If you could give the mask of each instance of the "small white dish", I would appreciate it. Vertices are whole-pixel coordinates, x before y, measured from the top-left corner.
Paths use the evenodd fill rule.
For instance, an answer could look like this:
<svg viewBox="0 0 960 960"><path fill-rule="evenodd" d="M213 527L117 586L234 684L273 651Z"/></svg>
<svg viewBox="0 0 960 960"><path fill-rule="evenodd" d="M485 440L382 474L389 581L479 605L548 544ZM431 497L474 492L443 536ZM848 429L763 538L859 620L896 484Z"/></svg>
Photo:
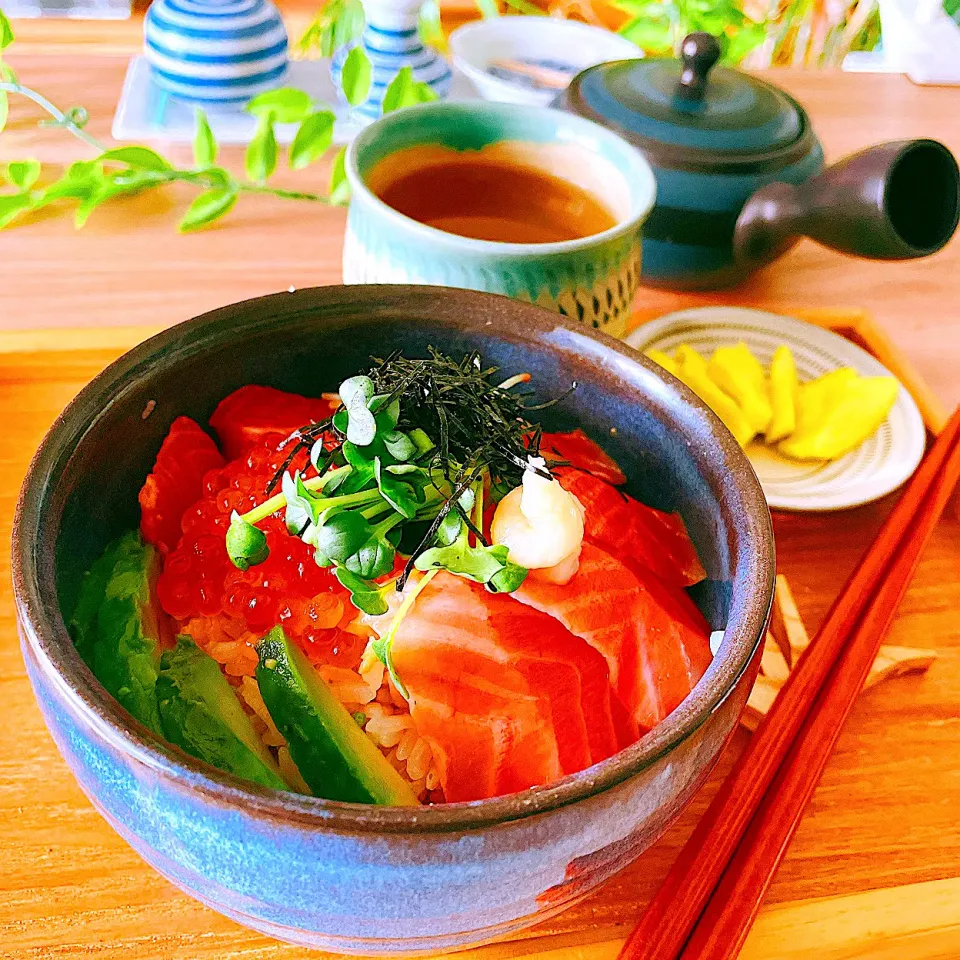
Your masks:
<svg viewBox="0 0 960 960"><path fill-rule="evenodd" d="M869 503L897 489L912 475L924 454L927 433L919 409L907 389L902 385L888 418L871 438L842 459L826 463L793 461L778 454L775 449L755 441L746 450L771 507L799 511L831 511ZM765 366L778 345L787 344L794 354L800 382L806 382L839 367L850 366L865 376L894 376L866 351L831 331L793 318L751 309L721 306L691 309L672 313L640 326L625 341L642 352L652 347L671 353L681 344L689 344L708 357L717 347L744 341Z"/></svg>
<svg viewBox="0 0 960 960"><path fill-rule="evenodd" d="M524 75L513 75L495 65L499 62L518 62L530 67L568 75L568 80L584 69L604 62L642 57L642 52L635 44L614 32L575 21L545 16L505 16L480 20L460 27L450 35L450 49L453 62L473 83L480 95L488 100L546 106L554 100L562 88L538 86Z"/></svg>

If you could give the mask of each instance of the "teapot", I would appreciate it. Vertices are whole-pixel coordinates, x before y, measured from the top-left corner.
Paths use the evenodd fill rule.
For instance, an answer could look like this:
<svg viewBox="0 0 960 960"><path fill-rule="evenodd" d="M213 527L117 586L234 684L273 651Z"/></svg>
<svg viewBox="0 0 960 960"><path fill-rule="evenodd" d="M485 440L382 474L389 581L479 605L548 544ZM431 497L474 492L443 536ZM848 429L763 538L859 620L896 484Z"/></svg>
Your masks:
<svg viewBox="0 0 960 960"><path fill-rule="evenodd" d="M780 88L740 71L716 66L721 50L716 38L704 32L686 36L679 60L650 58L603 63L579 73L554 105L609 127L643 152L657 180L657 202L643 228L641 280L644 284L680 289L709 289L733 284L778 257L805 235L838 251L867 258L896 260L927 256L941 249L951 238L960 220L960 172L955 158L944 145L931 139L905 140L870 147L825 169L823 149L802 106Z"/></svg>

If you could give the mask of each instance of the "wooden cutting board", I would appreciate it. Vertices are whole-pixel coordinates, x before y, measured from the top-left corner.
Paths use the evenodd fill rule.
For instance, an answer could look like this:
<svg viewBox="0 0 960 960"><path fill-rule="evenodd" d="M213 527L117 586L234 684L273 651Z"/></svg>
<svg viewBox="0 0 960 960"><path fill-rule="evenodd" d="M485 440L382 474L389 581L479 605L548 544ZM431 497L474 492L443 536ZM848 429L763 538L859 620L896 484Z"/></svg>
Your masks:
<svg viewBox="0 0 960 960"><path fill-rule="evenodd" d="M742 955L743 960L955 960L960 954L960 524L954 512L937 530L891 634L890 643L935 648L939 655L927 674L890 680L864 694L858 703ZM324 956L277 943L245 929L187 898L142 862L100 818L77 787L44 728L25 676L17 645L7 552L0 566L0 959L122 957L131 960L274 960ZM0 530L7 541L18 489L33 450L58 412L92 376L116 356L155 331L144 328L0 333ZM513 940L461 954L464 960L502 960L521 956L545 960L614 960L621 941L749 735L740 731L708 785L659 844L584 903ZM813 630L891 506L888 501L834 515L775 515L779 567L788 577L804 619ZM936 400L862 313L840 311L806 316L859 341L896 372L914 394L932 431L943 424Z"/></svg>

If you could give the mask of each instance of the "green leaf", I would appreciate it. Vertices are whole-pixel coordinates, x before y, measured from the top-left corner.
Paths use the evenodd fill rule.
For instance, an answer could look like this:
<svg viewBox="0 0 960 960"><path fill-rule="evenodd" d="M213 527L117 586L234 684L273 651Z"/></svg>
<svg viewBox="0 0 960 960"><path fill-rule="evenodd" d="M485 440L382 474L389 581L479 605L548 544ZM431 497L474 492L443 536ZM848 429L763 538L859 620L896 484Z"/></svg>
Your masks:
<svg viewBox="0 0 960 960"><path fill-rule="evenodd" d="M281 489L286 501L285 522L288 532L295 536L302 536L306 534L308 528L317 522L320 510L315 505L315 498L305 486L299 474L284 473L281 483Z"/></svg>
<svg viewBox="0 0 960 960"><path fill-rule="evenodd" d="M374 535L356 552L345 561L344 566L352 572L365 579L371 580L389 573L393 569L396 553L394 546L384 538Z"/></svg>
<svg viewBox="0 0 960 960"><path fill-rule="evenodd" d="M724 52L724 62L735 65L739 64L750 52L763 43L766 37L766 27L761 24L752 24L741 29L730 39Z"/></svg>
<svg viewBox="0 0 960 960"><path fill-rule="evenodd" d="M235 189L217 187L201 193L190 205L179 225L179 231L182 233L194 231L226 215L233 207L237 200L237 193Z"/></svg>
<svg viewBox="0 0 960 960"><path fill-rule="evenodd" d="M385 394L380 394L373 397L369 405L371 410L376 412L376 418L379 431L386 433L394 430L400 418L400 407L399 398L392 399L389 404L383 406L389 395Z"/></svg>
<svg viewBox="0 0 960 960"><path fill-rule="evenodd" d="M311 114L300 125L289 151L289 164L292 169L303 169L324 154L332 144L335 117L331 111L326 110Z"/></svg>
<svg viewBox="0 0 960 960"><path fill-rule="evenodd" d="M341 84L344 95L348 103L352 106L357 106L366 100L370 91L372 80L372 64L362 47L356 46L349 52L343 64L341 76Z"/></svg>
<svg viewBox="0 0 960 960"><path fill-rule="evenodd" d="M454 574L465 577L479 583L487 583L507 567L507 547L500 545L488 547L480 546L470 546L465 537L461 537L452 544L428 549L418 556L415 565L418 570L445 569Z"/></svg>
<svg viewBox="0 0 960 960"><path fill-rule="evenodd" d="M372 527L359 512L346 510L331 515L321 523L314 532L313 543L322 554L336 563L344 563L355 554L372 538Z"/></svg>
<svg viewBox="0 0 960 960"><path fill-rule="evenodd" d="M10 21L4 13L0 8L0 52L14 42L14 35Z"/></svg>
<svg viewBox="0 0 960 960"><path fill-rule="evenodd" d="M334 161L331 173L329 193L329 202L334 205L344 205L350 201L350 187L346 175L345 163L346 147L342 147L338 152Z"/></svg>
<svg viewBox="0 0 960 960"><path fill-rule="evenodd" d="M426 0L421 7L419 15L419 30L421 39L427 44L445 52L447 48L446 36L443 31L438 0Z"/></svg>
<svg viewBox="0 0 960 960"><path fill-rule="evenodd" d="M383 435L384 444L387 450L394 459L398 461L406 461L413 457L417 452L417 448L412 439L403 432L395 431L390 431Z"/></svg>
<svg viewBox="0 0 960 960"><path fill-rule="evenodd" d="M484 18L499 17L499 10L497 6L496 0L476 0L477 6Z"/></svg>
<svg viewBox="0 0 960 960"><path fill-rule="evenodd" d="M407 66L402 68L390 83L384 95L382 111L385 114L407 107L436 100L438 96L428 84L415 80L411 68Z"/></svg>
<svg viewBox="0 0 960 960"><path fill-rule="evenodd" d="M0 196L0 229L4 228L23 212L34 205L28 192L16 194Z"/></svg>
<svg viewBox="0 0 960 960"><path fill-rule="evenodd" d="M247 148L245 156L245 167L248 177L253 181L263 183L275 171L277 163L277 146L273 126L273 116L269 112L260 116L255 134Z"/></svg>
<svg viewBox="0 0 960 960"><path fill-rule="evenodd" d="M196 131L193 143L193 151L195 166L202 169L210 167L215 163L217 155L217 144L207 117L203 110L197 109L196 114Z"/></svg>
<svg viewBox="0 0 960 960"><path fill-rule="evenodd" d="M647 17L637 17L620 28L618 32L647 52L666 55L672 52L671 24L669 19L665 17L651 18Z"/></svg>
<svg viewBox="0 0 960 960"><path fill-rule="evenodd" d="M382 588L371 582L362 578L342 565L334 568L334 574L343 587L351 592L351 601L356 608L370 615L375 616L381 615L387 612L389 608L384 596L385 590L390 588Z"/></svg>
<svg viewBox="0 0 960 960"><path fill-rule="evenodd" d="M497 573L486 583L491 592L502 593L512 593L522 585L529 571L525 568L509 560L503 569Z"/></svg>
<svg viewBox="0 0 960 960"><path fill-rule="evenodd" d="M268 91L253 98L245 107L246 111L260 118L272 117L273 122L286 123L293 123L301 121L309 115L312 109L312 101L310 95L302 90L291 88L282 88Z"/></svg>
<svg viewBox="0 0 960 960"><path fill-rule="evenodd" d="M434 444L425 431L420 428L413 428L408 435L416 447L418 456L428 452L435 448Z"/></svg>
<svg viewBox="0 0 960 960"><path fill-rule="evenodd" d="M29 190L37 180L41 171L41 165L39 161L32 159L22 161L15 161L8 164L5 173L6 179L20 190Z"/></svg>
<svg viewBox="0 0 960 960"><path fill-rule="evenodd" d="M374 462L375 475L378 488L382 496L395 510L406 518L415 519L420 502L413 487L409 484L397 478L384 469L381 461L378 456Z"/></svg>
<svg viewBox="0 0 960 960"><path fill-rule="evenodd" d="M226 549L229 557L234 566L241 570L245 570L266 560L269 552L265 534L255 526L244 521L235 510L231 517L231 523L226 536Z"/></svg>
<svg viewBox="0 0 960 960"><path fill-rule="evenodd" d="M122 162L136 168L161 172L174 170L169 162L151 149L141 146L131 146L111 149L101 155L97 160L104 161Z"/></svg>
<svg viewBox="0 0 960 960"><path fill-rule="evenodd" d="M35 206L41 207L60 199L69 198L84 200L96 193L105 182L101 164L97 161L75 161L67 170L63 176L46 187Z"/></svg>
<svg viewBox="0 0 960 960"><path fill-rule="evenodd" d="M0 91L0 133L5 128L9 110L8 95L6 91Z"/></svg>
<svg viewBox="0 0 960 960"><path fill-rule="evenodd" d="M358 446L367 446L373 442L377 433L377 425L376 420L368 405L373 397L374 386L370 378L363 376L355 376L341 383L340 396L345 406L348 420L346 432L347 440Z"/></svg>

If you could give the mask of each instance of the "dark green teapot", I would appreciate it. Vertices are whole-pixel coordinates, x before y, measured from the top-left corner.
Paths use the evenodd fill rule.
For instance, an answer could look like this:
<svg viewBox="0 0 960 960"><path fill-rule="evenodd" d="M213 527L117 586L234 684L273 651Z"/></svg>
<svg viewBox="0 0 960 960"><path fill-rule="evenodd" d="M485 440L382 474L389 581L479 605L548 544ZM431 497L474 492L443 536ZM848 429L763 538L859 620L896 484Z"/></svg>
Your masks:
<svg viewBox="0 0 960 960"><path fill-rule="evenodd" d="M953 235L960 217L960 173L955 158L944 145L929 139L892 142L867 149L825 170L823 150L801 105L781 89L740 71L715 66L721 52L717 39L707 33L694 33L684 40L681 59L639 59L600 64L577 75L556 105L610 127L642 151L653 168L658 185L657 203L643 228L642 277L646 284L678 288L710 288L731 284L776 258L805 235L839 251L875 259L905 259L926 256L942 248Z"/></svg>

